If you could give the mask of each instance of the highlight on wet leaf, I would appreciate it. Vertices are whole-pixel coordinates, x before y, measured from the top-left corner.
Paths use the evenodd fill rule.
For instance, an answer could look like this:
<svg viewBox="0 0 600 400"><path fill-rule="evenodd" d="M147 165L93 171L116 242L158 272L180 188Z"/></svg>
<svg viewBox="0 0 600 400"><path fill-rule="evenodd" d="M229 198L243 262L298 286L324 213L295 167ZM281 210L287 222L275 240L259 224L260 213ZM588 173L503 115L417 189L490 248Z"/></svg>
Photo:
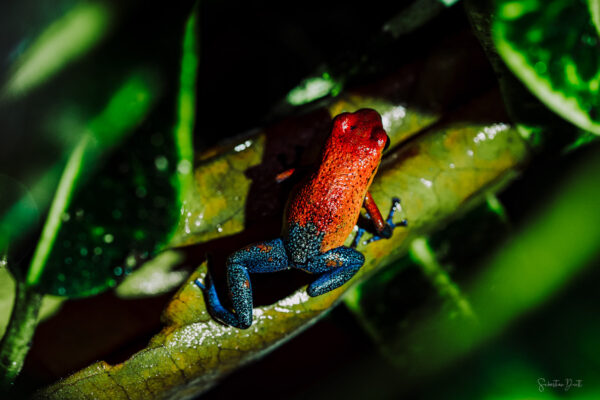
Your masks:
<svg viewBox="0 0 600 400"><path fill-rule="evenodd" d="M534 0L517 1L511 0L498 0L496 4L496 9L492 32L498 52L515 75L550 109L573 124L585 130L600 134L600 47L598 30L592 20L597 20L597 12L589 13L590 10L596 10L591 1L589 10L578 1L564 0L552 0L548 1Z"/></svg>
<svg viewBox="0 0 600 400"><path fill-rule="evenodd" d="M336 80L328 73L324 73L320 76L312 77L304 80L287 94L286 98L289 104L296 106L308 103L328 95L335 96L341 91L342 83Z"/></svg>

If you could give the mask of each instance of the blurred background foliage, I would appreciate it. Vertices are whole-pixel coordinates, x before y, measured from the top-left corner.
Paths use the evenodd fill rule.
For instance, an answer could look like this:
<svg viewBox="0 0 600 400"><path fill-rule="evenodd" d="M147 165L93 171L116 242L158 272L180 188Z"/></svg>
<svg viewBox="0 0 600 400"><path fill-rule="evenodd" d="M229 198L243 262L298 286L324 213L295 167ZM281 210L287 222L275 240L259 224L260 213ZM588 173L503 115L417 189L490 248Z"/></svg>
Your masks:
<svg viewBox="0 0 600 400"><path fill-rule="evenodd" d="M0 130L0 331L8 319L15 285L6 268L24 285L46 295L39 316L53 316L62 297L87 297L111 288L171 241L188 195L193 149L205 150L237 134L306 111L354 86L366 85L396 70L449 38L467 43L475 36L486 53L514 125L533 151L529 165L507 189L447 221L441 221L435 234L413 241L408 256L347 293L345 307L338 307L314 327L257 363L236 372L204 397L241 396L249 392L265 398L300 397L396 398L402 394L429 398L599 398L600 359L596 310L600 240L597 185L600 82L599 3L593 0L401 1L352 6L344 2L198 2L196 19L190 18L194 1L171 4L139 0L53 1L27 0L0 5ZM122 301L111 293L79 302L42 325L21 379L22 387L40 387L93 360L52 363L43 349L61 329L61 314L84 315L87 308L110 314ZM158 314L168 298L159 296L186 277L177 270L170 285L140 293L123 285L121 296L154 294L154 298L133 307L154 309L144 322L126 328L129 345L99 347L95 357L116 361L143 345L158 323ZM583 388L539 387L539 380L583 380ZM435 98L435 82L418 82L422 91ZM182 261L175 255L149 271L164 269ZM449 109L454 111L470 99L455 98Z"/></svg>

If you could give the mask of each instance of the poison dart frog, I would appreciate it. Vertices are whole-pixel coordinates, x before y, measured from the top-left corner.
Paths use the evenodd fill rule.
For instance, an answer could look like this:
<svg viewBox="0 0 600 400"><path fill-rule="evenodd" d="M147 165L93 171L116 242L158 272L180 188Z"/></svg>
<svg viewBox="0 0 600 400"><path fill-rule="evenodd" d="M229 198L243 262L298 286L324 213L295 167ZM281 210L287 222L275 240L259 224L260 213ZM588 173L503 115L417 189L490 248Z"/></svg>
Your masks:
<svg viewBox="0 0 600 400"><path fill-rule="evenodd" d="M383 128L380 115L373 109L362 109L352 113L343 113L335 117L330 135L325 143L317 169L294 188L287 204L281 238L250 245L230 255L226 263L228 289L232 304L233 312L224 307L220 301L213 282L208 273L204 284L199 280L194 281L204 292L208 311L216 319L227 325L242 329L250 328L252 322L253 298L249 274L273 272L296 268L319 276L307 287L308 296L319 296L341 286L353 277L365 262L364 255L355 249L364 231L361 227L351 247L344 246L345 240L351 233L359 218L361 207L365 207L367 216L373 223L375 234L369 241L390 238L395 227L406 226L406 219L396 224L392 220L399 200L395 197L388 217L385 221L368 190L378 169L383 152L389 144L389 138Z"/></svg>

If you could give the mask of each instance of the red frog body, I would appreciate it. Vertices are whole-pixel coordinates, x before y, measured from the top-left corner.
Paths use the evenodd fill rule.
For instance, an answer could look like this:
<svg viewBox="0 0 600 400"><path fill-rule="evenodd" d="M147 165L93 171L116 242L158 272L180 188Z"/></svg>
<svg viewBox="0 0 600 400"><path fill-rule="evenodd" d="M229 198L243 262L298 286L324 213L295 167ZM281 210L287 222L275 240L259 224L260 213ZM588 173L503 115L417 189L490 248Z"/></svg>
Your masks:
<svg viewBox="0 0 600 400"><path fill-rule="evenodd" d="M368 191L378 168L384 150L390 142L383 128L379 114L372 109L363 109L353 113L342 113L334 119L331 133L324 146L318 167L293 190L287 205L281 238L248 246L231 255L227 262L227 282L234 312L222 307L213 284L208 274L206 286L197 279L196 284L205 291L208 311L217 319L226 324L245 329L252 324L252 294L249 273L274 272L291 268L297 268L320 276L306 289L310 296L317 296L339 287L355 275L364 263L364 256L354 248L365 230L360 228L351 248L342 246L356 225L363 205L376 233L370 241L391 237L393 228L400 225L406 225L406 220L394 225L392 218L399 200L395 198L388 219L384 220Z"/></svg>
<svg viewBox="0 0 600 400"><path fill-rule="evenodd" d="M318 250L322 253L342 245L351 233L357 221L368 190L376 173L385 147L388 142L388 137L382 126L381 118L375 110L364 109L353 113L340 114L334 120L331 134L325 143L318 169L304 181L300 183L288 203L283 235L293 232L296 224L300 226L314 225L317 231L324 234ZM295 248L292 244L292 260L300 263L310 255L301 253L301 248L294 252Z"/></svg>

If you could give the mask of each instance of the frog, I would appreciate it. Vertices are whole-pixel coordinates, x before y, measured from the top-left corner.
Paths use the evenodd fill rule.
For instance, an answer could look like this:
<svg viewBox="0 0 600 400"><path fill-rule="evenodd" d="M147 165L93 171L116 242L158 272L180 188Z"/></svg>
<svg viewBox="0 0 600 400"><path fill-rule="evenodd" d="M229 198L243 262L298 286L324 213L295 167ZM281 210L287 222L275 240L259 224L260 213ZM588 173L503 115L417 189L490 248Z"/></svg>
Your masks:
<svg viewBox="0 0 600 400"><path fill-rule="evenodd" d="M367 243L392 237L393 231L396 227L408 225L406 219L394 224L394 216L400 202L399 197L394 197L388 216L384 219L369 190L380 164L383 153L390 144L390 139L383 127L380 114L372 109L365 108L352 112L343 112L333 119L330 133L322 149L319 162L314 170L292 189L285 208L281 237L248 245L230 255L226 262L227 285L232 310L222 306L213 279L208 271L203 282L198 278L194 283L203 291L207 310L212 317L223 324L242 329L248 329L253 323L253 296L250 274L272 273L293 268L318 276L307 288L307 294L312 297L320 296L345 284L358 272L365 262L365 256L356 248L367 228L359 227L355 237L350 246L343 245L357 225L363 206L366 212L364 217L371 221L373 236ZM280 176L289 177L294 172L284 172Z"/></svg>

